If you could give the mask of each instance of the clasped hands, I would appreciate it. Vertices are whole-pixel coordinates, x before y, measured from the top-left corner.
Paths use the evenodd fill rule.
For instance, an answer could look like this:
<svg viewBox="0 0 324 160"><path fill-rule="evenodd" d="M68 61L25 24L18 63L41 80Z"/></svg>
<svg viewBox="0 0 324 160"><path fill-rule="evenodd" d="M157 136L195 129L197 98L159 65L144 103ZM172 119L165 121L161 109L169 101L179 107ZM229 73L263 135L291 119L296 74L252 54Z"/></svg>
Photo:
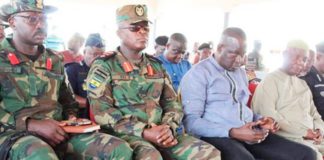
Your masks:
<svg viewBox="0 0 324 160"><path fill-rule="evenodd" d="M160 125L157 125L153 123L151 124L151 128L144 129L142 136L145 140L149 141L160 147L167 148L175 146L175 145L179 143L172 133L170 126L164 124Z"/></svg>
<svg viewBox="0 0 324 160"><path fill-rule="evenodd" d="M234 128L230 129L229 134L230 137L246 142L250 144L260 143L265 140L269 133L269 132L273 133L279 130L279 126L277 122L275 122L273 118L269 117L264 117L255 122L250 122L238 128Z"/></svg>
<svg viewBox="0 0 324 160"><path fill-rule="evenodd" d="M321 144L321 143L323 139L323 135L320 129L314 129L316 130L308 129L307 132L306 136L302 137L307 140L311 140L315 141L312 143L317 144Z"/></svg>

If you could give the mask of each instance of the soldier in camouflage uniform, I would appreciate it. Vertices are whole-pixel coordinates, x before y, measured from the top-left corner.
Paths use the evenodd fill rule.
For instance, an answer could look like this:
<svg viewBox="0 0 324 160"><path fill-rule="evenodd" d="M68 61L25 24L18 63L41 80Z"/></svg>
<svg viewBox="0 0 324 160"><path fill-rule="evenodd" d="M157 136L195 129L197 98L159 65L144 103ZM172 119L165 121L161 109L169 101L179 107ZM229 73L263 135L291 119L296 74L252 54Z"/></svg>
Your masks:
<svg viewBox="0 0 324 160"><path fill-rule="evenodd" d="M10 4L2 6L0 10L0 18L9 23L13 30L13 38L4 39L0 45L0 159L37 159L42 160L63 158L80 159L131 159L132 155L132 150L126 142L118 138L102 133L92 133L68 135L59 125L59 120L70 118L75 118L77 105L70 91L64 82L65 77L62 62L62 58L57 56L51 51L43 47L42 43L46 36L47 25L45 12L52 10L53 8L43 5L42 1L34 0L12 0Z"/></svg>
<svg viewBox="0 0 324 160"><path fill-rule="evenodd" d="M94 114L96 122L99 123L106 132L111 133L127 141L134 150L134 159L140 159L155 160L162 159L161 153L168 158L185 160L189 159L206 160L220 159L220 152L215 148L209 144L200 140L185 134L180 124L183 116L182 107L176 100L176 95L169 78L160 61L154 57L144 53L142 51L147 45L149 30L147 15L147 9L145 5L127 5L117 10L117 19L118 29L117 33L121 40L121 46L110 56L96 60L93 64L87 77L88 97L90 101L90 106Z"/></svg>

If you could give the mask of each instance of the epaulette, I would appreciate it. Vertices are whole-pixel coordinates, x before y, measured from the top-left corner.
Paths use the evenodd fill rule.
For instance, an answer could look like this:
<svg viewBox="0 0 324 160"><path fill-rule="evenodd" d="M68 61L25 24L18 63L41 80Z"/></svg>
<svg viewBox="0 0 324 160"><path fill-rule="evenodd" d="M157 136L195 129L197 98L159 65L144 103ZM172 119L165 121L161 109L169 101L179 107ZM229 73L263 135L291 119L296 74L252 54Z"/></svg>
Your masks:
<svg viewBox="0 0 324 160"><path fill-rule="evenodd" d="M46 47L46 51L50 54L58 55L59 53L57 51L47 48Z"/></svg>
<svg viewBox="0 0 324 160"><path fill-rule="evenodd" d="M48 54L48 55L52 57L52 64L55 64L59 62L59 61L63 62L63 56L59 55L58 52L48 48L45 49Z"/></svg>
<svg viewBox="0 0 324 160"><path fill-rule="evenodd" d="M149 59L153 61L157 62L161 64L164 63L162 61L152 55L150 55L146 53L145 52L145 56Z"/></svg>
<svg viewBox="0 0 324 160"><path fill-rule="evenodd" d="M109 59L115 56L116 55L118 54L114 51L113 52L113 53L108 55L104 55L106 54L100 56L95 59L96 60L104 60L104 61Z"/></svg>

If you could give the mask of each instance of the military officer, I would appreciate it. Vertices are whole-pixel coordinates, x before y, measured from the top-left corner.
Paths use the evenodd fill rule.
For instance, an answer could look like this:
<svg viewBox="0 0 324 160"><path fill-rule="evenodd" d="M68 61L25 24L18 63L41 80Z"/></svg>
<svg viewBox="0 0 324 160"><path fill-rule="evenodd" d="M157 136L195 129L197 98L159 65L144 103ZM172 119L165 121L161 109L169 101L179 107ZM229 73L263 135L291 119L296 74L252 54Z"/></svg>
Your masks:
<svg viewBox="0 0 324 160"><path fill-rule="evenodd" d="M96 122L100 124L105 131L112 132L117 136L127 141L133 149L135 159L150 159L152 160L163 159L158 149L168 157L174 159L198 159L202 160L213 159L220 159L220 152L215 148L207 143L200 140L184 134L180 123L183 116L182 107L176 100L176 94L173 88L170 80L160 61L154 57L142 52L147 46L149 33L150 29L149 24L150 22L147 17L147 9L146 5L125 5L117 10L117 23L118 27L117 34L121 40L121 45L115 50L114 54L103 59L96 60L92 65L87 78L88 97Z"/></svg>

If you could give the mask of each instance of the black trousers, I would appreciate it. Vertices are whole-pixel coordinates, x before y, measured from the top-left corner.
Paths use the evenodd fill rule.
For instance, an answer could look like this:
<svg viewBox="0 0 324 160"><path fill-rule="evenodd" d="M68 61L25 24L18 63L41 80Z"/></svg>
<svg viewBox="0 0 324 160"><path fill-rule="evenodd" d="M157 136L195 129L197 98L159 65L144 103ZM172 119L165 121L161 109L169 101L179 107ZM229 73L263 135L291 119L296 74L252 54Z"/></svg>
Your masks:
<svg viewBox="0 0 324 160"><path fill-rule="evenodd" d="M211 144L221 151L221 156L222 160L253 160L257 159L268 160L316 160L316 153L309 147L286 139L280 136L273 134L269 134L267 138L262 142L258 144L247 144L234 139L229 138L207 137L202 137L201 139Z"/></svg>

